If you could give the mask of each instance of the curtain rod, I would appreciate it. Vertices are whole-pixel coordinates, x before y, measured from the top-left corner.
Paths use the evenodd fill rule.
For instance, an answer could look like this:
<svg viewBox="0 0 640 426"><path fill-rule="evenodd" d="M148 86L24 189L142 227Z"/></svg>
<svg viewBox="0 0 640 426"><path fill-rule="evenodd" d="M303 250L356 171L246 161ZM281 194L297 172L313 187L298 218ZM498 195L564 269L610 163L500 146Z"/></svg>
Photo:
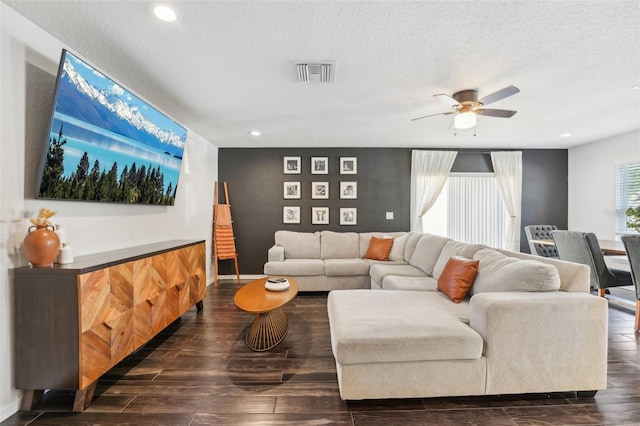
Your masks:
<svg viewBox="0 0 640 426"><path fill-rule="evenodd" d="M520 151L522 150L512 149L493 149L495 150L485 151L458 151L459 154L490 154L493 152L515 152Z"/></svg>

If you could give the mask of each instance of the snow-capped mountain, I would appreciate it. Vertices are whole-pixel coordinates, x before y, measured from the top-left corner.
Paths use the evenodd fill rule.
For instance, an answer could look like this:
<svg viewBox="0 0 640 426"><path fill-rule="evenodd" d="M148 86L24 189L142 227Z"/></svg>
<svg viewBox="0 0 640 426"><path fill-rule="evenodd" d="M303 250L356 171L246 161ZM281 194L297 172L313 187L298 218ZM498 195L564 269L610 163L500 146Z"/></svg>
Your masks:
<svg viewBox="0 0 640 426"><path fill-rule="evenodd" d="M164 149L167 149L169 145L180 150L184 149L184 139L174 133L173 131L160 128L143 114L135 104L128 104L123 97L117 95L94 87L77 71L67 57L63 65L63 70L62 81L67 80L79 93L84 95L108 110L118 118L125 121L139 132L141 131L146 133L161 144L165 145ZM104 114L97 113L100 119L104 119ZM79 108L69 108L74 110L79 113ZM148 138L144 138L145 142L149 143ZM175 154L175 149L168 150ZM99 124L95 123L91 119L92 124ZM127 136L131 135L123 132Z"/></svg>

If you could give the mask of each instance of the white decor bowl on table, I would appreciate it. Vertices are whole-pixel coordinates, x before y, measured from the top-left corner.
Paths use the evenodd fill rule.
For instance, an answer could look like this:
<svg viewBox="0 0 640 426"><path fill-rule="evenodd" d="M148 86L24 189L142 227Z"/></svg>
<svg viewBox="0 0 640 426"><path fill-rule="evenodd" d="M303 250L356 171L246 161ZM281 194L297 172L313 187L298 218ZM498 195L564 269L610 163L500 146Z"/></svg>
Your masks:
<svg viewBox="0 0 640 426"><path fill-rule="evenodd" d="M290 285L288 280L285 278L277 277L267 278L267 280L265 283L265 289L272 291L283 291L288 289Z"/></svg>

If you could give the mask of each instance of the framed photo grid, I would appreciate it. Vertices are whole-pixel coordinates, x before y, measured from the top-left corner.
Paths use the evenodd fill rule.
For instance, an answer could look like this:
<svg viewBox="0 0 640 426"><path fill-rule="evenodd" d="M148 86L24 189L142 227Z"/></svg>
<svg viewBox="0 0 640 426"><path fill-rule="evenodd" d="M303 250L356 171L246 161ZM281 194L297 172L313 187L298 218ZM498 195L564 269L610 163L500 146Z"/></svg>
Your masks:
<svg viewBox="0 0 640 426"><path fill-rule="evenodd" d="M358 182L353 180L347 181L334 180L332 184L330 181L336 177L316 177L327 181L313 181L315 175L329 175L329 166L330 156L312 156L304 158L305 162L309 159L310 170L305 172L305 176L296 177L300 181L283 181L283 200L302 200L302 185L311 184L310 197L306 193L307 189L304 190L306 198L314 200L330 200L330 185L337 185L332 191L339 191L339 195L334 194L335 203L337 199L346 200L358 200ZM302 175L302 156L283 156L283 174L288 175ZM330 206L311 206L311 225L328 225L330 221ZM334 170L334 175L357 175L357 157L339 157L338 171ZM282 223L287 224L302 224L301 205L297 206L284 206ZM357 207L340 207L339 212L339 224L344 226L357 225ZM330 161L334 161L338 158L333 157Z"/></svg>

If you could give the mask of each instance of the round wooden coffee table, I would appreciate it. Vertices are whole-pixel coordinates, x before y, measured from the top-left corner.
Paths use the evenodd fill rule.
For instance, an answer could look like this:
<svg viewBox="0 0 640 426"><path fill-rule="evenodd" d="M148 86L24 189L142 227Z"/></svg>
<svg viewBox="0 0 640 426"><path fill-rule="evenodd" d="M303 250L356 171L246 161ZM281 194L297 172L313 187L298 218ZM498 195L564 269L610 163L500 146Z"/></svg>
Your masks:
<svg viewBox="0 0 640 426"><path fill-rule="evenodd" d="M283 340L288 330L288 321L282 307L289 302L298 294L298 284L294 279L287 278L290 285L288 289L283 291L271 291L264 288L268 276L248 283L238 290L234 298L235 305L240 309L247 312L256 314L254 321L250 324L245 333L245 341L248 347L255 351L266 351L274 347Z"/></svg>

